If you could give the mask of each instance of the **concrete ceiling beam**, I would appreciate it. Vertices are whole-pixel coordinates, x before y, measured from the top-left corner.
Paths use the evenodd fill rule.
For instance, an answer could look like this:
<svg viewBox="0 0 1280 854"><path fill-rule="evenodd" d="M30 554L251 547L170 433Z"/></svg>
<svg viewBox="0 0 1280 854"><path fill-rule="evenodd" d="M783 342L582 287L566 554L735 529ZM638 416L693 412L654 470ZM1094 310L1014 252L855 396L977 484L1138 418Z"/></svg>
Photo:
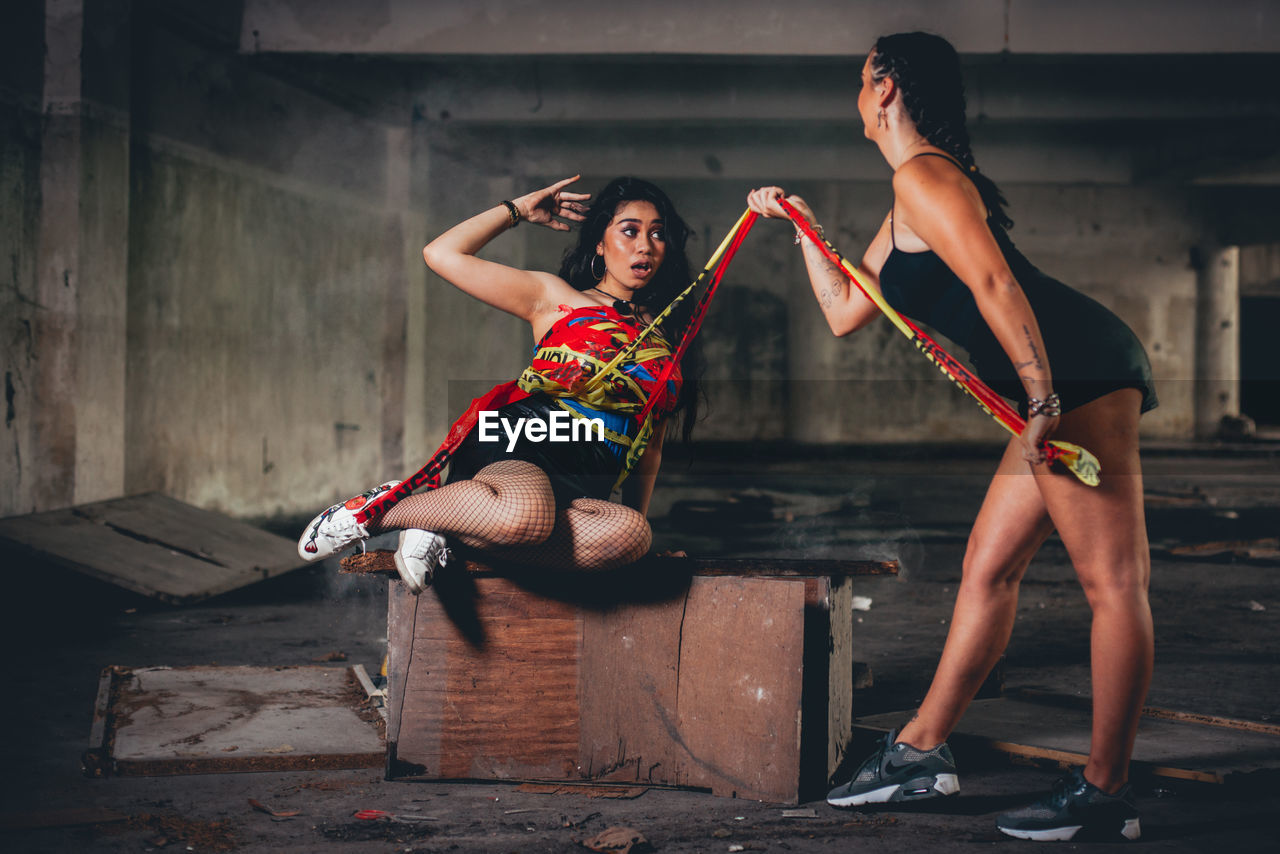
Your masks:
<svg viewBox="0 0 1280 854"><path fill-rule="evenodd" d="M432 120L512 124L587 123L856 121L856 93L859 65L856 61L673 64L590 60L573 61L532 59L430 63L415 68L414 100L418 113ZM1280 116L1280 92L1270 82L1280 77L1280 57L1163 58L1047 61L1012 60L971 62L965 72L970 116L975 119L1031 121L1184 120ZM1230 91L1223 93L1221 79L1231 79Z"/></svg>
<svg viewBox="0 0 1280 854"><path fill-rule="evenodd" d="M577 173L602 175L628 173L659 179L713 178L742 180L745 187L779 181L812 180L843 180L887 182L891 173L876 149L847 127L757 128L746 134L723 129L654 127L619 130L584 128L574 131L572 146L566 146L564 130L552 128L491 129L475 127L437 128L431 132L433 145L457 159L490 165L517 164L521 175L551 177ZM1134 176L1131 148L1093 143L1057 129L1034 134L1034 145L1025 132L977 135L974 142L979 164L1001 182L1129 184Z"/></svg>
<svg viewBox="0 0 1280 854"><path fill-rule="evenodd" d="M480 3L469 0L387 0L370 4L336 0L244 0L240 48L249 53L276 52L407 55L597 55L844 56L866 50L877 35L919 28L947 35L962 53L1125 54L1259 52L1280 51L1280 8L1274 0L1124 0L1075 0L1069 4L1054 0L903 0L891 4L873 0L813 0L780 4L772 0L688 3L683 0L652 0L634 9L588 0L490 0Z"/></svg>

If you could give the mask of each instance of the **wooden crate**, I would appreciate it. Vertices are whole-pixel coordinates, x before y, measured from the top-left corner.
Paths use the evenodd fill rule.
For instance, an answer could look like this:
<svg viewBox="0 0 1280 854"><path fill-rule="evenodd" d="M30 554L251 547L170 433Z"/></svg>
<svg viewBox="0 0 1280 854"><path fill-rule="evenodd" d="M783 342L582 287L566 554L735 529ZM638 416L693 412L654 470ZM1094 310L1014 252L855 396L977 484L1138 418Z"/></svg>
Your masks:
<svg viewBox="0 0 1280 854"><path fill-rule="evenodd" d="M852 727L852 575L894 571L892 565L843 562L688 562L693 573L599 581L593 586L581 577L564 586L534 575L521 580L493 575L481 566L415 598L398 580L389 585L389 655L388 778L596 781L685 786L712 790L714 794L793 804L821 793L842 758Z"/></svg>

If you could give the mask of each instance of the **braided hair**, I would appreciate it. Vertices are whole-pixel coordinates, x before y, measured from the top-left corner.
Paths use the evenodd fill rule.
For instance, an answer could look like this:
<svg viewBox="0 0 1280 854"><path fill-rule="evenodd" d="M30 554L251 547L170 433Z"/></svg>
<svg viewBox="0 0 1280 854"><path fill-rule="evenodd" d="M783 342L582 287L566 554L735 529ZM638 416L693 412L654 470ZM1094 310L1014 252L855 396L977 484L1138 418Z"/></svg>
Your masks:
<svg viewBox="0 0 1280 854"><path fill-rule="evenodd" d="M877 40L871 58L871 77L876 82L891 77L900 92L903 106L919 132L928 142L954 157L968 172L993 220L1003 228L1010 228L1012 221L1004 209L1007 202L994 182L977 170L966 125L964 88L958 55L950 43L941 37L922 31L883 36Z"/></svg>
<svg viewBox="0 0 1280 854"><path fill-rule="evenodd" d="M635 294L634 302L656 315L688 286L691 280L691 272L686 250L690 229L666 194L656 185L638 178L625 176L613 179L594 198L578 233L577 243L565 252L558 275L578 291L590 290L600 282L591 270L597 247L619 207L632 200L652 203L662 220L666 247L663 260L649 283ZM700 380L704 367L703 356L696 337L689 344L681 361L682 384L675 411L682 413L681 432L684 442L689 442L701 399ZM698 300L691 297L679 303L661 326L667 339L678 345L689 325Z"/></svg>

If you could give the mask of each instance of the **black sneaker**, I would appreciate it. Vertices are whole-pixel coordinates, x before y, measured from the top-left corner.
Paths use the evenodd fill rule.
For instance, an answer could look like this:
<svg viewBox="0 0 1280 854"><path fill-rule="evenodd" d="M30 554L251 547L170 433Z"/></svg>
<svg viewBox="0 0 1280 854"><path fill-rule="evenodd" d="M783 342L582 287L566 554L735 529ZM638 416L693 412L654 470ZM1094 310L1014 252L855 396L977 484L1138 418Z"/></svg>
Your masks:
<svg viewBox="0 0 1280 854"><path fill-rule="evenodd" d="M1068 841L1082 833L1092 839L1116 841L1122 840L1137 840L1141 835L1139 817L1130 786L1126 785L1114 795L1107 794L1086 780L1078 769L1056 781L1050 794L1043 800L1001 815L997 819L997 829L1010 836L1039 841Z"/></svg>
<svg viewBox="0 0 1280 854"><path fill-rule="evenodd" d="M831 791L826 799L830 805L844 807L875 803L907 802L954 794L959 791L955 762L948 746L944 743L928 751L923 751L904 743L894 743L897 734L896 730L888 733L875 753L864 761L851 781Z"/></svg>

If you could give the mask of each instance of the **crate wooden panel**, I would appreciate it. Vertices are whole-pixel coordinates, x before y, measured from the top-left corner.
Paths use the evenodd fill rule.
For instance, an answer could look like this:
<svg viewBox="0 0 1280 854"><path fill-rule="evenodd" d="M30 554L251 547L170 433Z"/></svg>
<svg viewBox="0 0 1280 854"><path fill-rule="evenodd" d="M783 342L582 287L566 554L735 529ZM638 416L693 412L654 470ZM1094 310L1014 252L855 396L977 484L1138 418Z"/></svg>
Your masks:
<svg viewBox="0 0 1280 854"><path fill-rule="evenodd" d="M844 752L852 722L852 576L813 576L779 560L776 575L757 563L744 575L721 571L691 577L660 599L609 601L597 589L574 602L571 587L552 596L544 583L534 593L509 578L476 569L459 581L414 597L397 581L389 586L389 779L492 779L619 782L688 786L727 795L787 804L821 794Z"/></svg>
<svg viewBox="0 0 1280 854"><path fill-rule="evenodd" d="M526 779L569 779L577 763L579 735L578 691L581 621L577 607L528 592L503 579L476 579L478 627L484 642L475 645L449 618L434 592L414 598L400 582L390 584L389 741L397 744L395 761L403 770L392 774L435 778Z"/></svg>

